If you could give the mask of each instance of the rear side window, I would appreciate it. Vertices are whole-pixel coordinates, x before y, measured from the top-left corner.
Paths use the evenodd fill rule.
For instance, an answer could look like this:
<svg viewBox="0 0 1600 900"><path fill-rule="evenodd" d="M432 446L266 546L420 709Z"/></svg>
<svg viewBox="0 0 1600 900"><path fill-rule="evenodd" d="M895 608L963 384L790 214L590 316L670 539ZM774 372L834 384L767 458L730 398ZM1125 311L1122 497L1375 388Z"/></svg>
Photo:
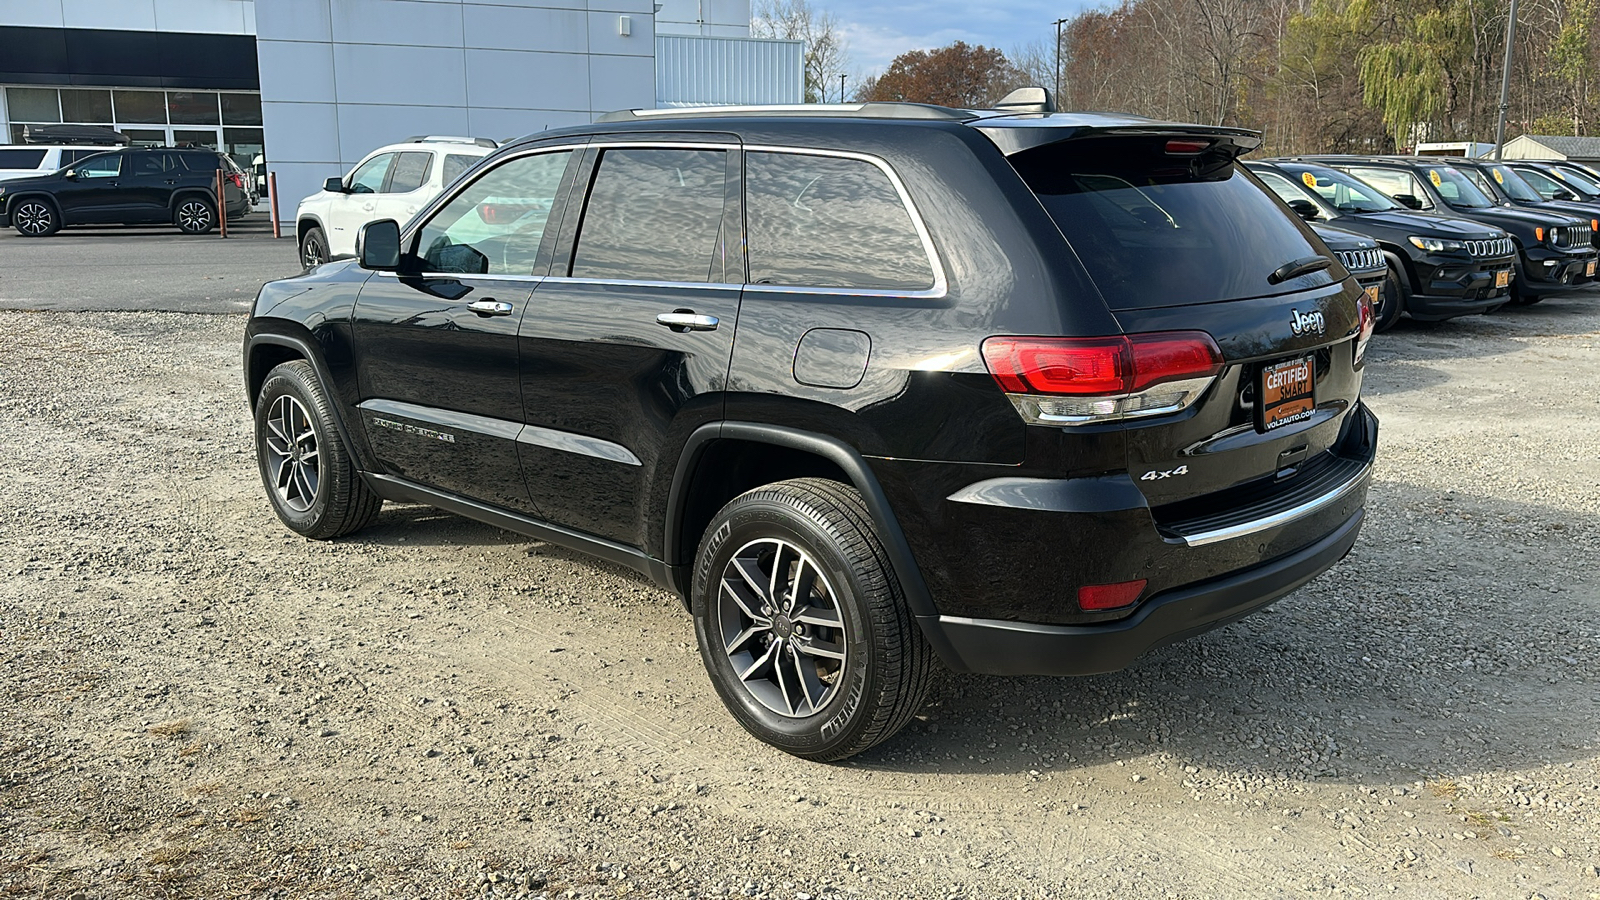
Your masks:
<svg viewBox="0 0 1600 900"><path fill-rule="evenodd" d="M694 283L725 282L721 231L726 189L726 152L719 150L642 148L607 150L602 154L581 224L571 271L573 277L613 280L640 280Z"/></svg>
<svg viewBox="0 0 1600 900"><path fill-rule="evenodd" d="M1225 158L1168 156L1165 138L1093 138L1049 145L1017 154L1010 159L1081 260L1109 306L1114 309L1152 308L1256 297L1286 292L1295 284L1271 285L1268 276L1289 261L1319 255L1303 226ZM1296 281L1330 280L1325 273L1314 273Z"/></svg>
<svg viewBox="0 0 1600 900"><path fill-rule="evenodd" d="M399 152L390 177L387 193L408 193L419 188L427 181L432 163L433 154L425 151Z"/></svg>
<svg viewBox="0 0 1600 900"><path fill-rule="evenodd" d="M448 185L474 164L480 157L458 154L447 154L444 158L442 172L443 184Z"/></svg>
<svg viewBox="0 0 1600 900"><path fill-rule="evenodd" d="M929 257L906 204L888 175L876 165L865 160L780 152L753 151L746 154L750 283L771 285L917 291L931 289L935 280Z"/></svg>
<svg viewBox="0 0 1600 900"><path fill-rule="evenodd" d="M30 150L0 150L0 169L21 169L28 170L37 169L42 162L46 151L42 149Z"/></svg>
<svg viewBox="0 0 1600 900"><path fill-rule="evenodd" d="M65 167L77 162L79 160L103 151L90 149L86 150L77 150L67 149L61 151L60 161L62 166Z"/></svg>

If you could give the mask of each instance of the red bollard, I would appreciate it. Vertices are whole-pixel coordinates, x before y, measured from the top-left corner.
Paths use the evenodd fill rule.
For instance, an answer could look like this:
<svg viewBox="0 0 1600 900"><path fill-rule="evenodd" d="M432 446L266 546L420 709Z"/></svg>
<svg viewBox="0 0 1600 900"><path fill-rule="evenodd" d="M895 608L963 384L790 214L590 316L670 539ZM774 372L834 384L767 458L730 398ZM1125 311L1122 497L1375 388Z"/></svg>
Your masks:
<svg viewBox="0 0 1600 900"><path fill-rule="evenodd" d="M269 206L272 223L273 235L275 239L282 237L279 216L279 203L275 172L268 172L268 183Z"/></svg>
<svg viewBox="0 0 1600 900"><path fill-rule="evenodd" d="M220 230L220 236L224 238L228 237L227 228L227 216L224 187L224 174L223 169L220 165L216 172L216 191Z"/></svg>

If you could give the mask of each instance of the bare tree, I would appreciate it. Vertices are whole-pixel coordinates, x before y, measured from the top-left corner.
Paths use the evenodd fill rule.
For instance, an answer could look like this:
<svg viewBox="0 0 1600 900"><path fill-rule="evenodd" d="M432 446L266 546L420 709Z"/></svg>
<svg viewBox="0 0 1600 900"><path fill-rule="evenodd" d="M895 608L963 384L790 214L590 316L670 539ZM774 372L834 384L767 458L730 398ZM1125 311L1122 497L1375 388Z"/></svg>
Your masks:
<svg viewBox="0 0 1600 900"><path fill-rule="evenodd" d="M751 33L753 37L804 41L804 100L808 103L825 102L840 75L848 72L850 61L847 42L840 31L837 19L831 12L814 7L808 0L756 0L752 8Z"/></svg>

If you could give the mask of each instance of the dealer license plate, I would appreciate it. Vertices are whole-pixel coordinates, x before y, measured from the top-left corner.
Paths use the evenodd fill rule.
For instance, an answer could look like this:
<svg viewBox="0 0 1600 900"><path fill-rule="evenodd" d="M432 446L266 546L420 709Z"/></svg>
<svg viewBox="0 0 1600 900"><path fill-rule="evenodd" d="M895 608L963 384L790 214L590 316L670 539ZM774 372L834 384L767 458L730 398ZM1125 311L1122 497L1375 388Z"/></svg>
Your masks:
<svg viewBox="0 0 1600 900"><path fill-rule="evenodd" d="M1372 285L1365 288L1365 295L1370 305L1375 309L1379 304L1379 299L1380 285Z"/></svg>
<svg viewBox="0 0 1600 900"><path fill-rule="evenodd" d="M1511 272L1508 270L1503 270L1496 273L1495 283L1495 287L1499 288L1509 286Z"/></svg>
<svg viewBox="0 0 1600 900"><path fill-rule="evenodd" d="M1596 274L1596 261L1590 260L1587 265L1587 276L1592 277Z"/></svg>
<svg viewBox="0 0 1600 900"><path fill-rule="evenodd" d="M1267 365L1261 370L1260 393L1260 430L1267 432L1311 417L1315 410L1314 386L1315 382L1314 354Z"/></svg>

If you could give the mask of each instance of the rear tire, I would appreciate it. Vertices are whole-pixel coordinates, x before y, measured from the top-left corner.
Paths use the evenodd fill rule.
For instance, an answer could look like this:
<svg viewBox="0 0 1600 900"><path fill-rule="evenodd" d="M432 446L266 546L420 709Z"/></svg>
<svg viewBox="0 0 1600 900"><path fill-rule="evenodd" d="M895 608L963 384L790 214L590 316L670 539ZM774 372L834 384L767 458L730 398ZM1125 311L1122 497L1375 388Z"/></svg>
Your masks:
<svg viewBox="0 0 1600 900"><path fill-rule="evenodd" d="M320 227L310 227L305 233L300 242L300 260L304 269L308 271L329 260L329 253L327 240L323 231Z"/></svg>
<svg viewBox="0 0 1600 900"><path fill-rule="evenodd" d="M180 197L174 210L174 223L184 234L199 235L206 234L212 231L216 224L217 218L214 202L207 198L192 195Z"/></svg>
<svg viewBox="0 0 1600 900"><path fill-rule="evenodd" d="M10 214L13 227L24 237L41 237L53 235L60 230L62 224L58 211L49 201L33 198L25 198L17 204Z"/></svg>
<svg viewBox="0 0 1600 900"><path fill-rule="evenodd" d="M1410 292L1405 285L1404 277L1391 259L1385 280L1379 292L1379 303L1374 312L1374 332L1382 333L1389 330L1399 321L1406 308Z"/></svg>
<svg viewBox="0 0 1600 900"><path fill-rule="evenodd" d="M914 620L861 495L851 487L825 479L808 478L779 482L750 491L729 502L711 522L697 555L691 601L700 651L714 686L733 717L755 737L790 754L816 761L837 761L864 751L898 733L921 706L932 678L933 653Z"/></svg>
<svg viewBox="0 0 1600 900"><path fill-rule="evenodd" d="M257 399L255 417L256 446L259 470L265 489L279 519L294 532L318 540L336 538L364 528L378 516L383 500L374 494L361 477L349 451L342 442L329 401L311 364L303 359L280 364L268 373Z"/></svg>

